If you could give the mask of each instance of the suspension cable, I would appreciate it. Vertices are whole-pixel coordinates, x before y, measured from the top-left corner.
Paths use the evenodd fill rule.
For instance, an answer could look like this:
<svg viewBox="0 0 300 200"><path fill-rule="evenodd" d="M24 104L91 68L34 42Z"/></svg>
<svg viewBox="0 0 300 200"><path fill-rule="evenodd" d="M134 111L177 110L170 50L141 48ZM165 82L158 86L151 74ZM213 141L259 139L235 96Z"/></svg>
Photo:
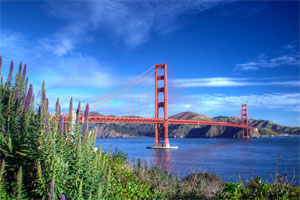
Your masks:
<svg viewBox="0 0 300 200"><path fill-rule="evenodd" d="M189 106L190 104L193 109L194 110L198 110L196 109L183 97L177 89L171 82L171 81L168 80L168 82L172 87L179 95L179 97L180 95L182 99L183 99Z"/></svg>
<svg viewBox="0 0 300 200"><path fill-rule="evenodd" d="M103 99L108 96L114 93L127 86L138 79L139 78L145 74L152 69L155 65L153 65L143 73L138 76L129 82L125 84L119 88L109 93L104 96L100 97L100 98L89 103L90 104L92 104Z"/></svg>
<svg viewBox="0 0 300 200"><path fill-rule="evenodd" d="M116 97L132 88L143 81L155 72L155 70L153 71L145 77L137 82L133 85L129 87L117 94L111 97L110 98L103 101L91 107L90 108L90 109L95 108L95 107L100 105Z"/></svg>
<svg viewBox="0 0 300 200"><path fill-rule="evenodd" d="M173 72L169 66L168 68L170 72L171 72L175 79L178 83L182 89L183 89L188 96L199 109L206 115L210 117L210 115L208 115L208 114L202 107L198 105L195 101L189 94L185 89L177 78L175 74Z"/></svg>

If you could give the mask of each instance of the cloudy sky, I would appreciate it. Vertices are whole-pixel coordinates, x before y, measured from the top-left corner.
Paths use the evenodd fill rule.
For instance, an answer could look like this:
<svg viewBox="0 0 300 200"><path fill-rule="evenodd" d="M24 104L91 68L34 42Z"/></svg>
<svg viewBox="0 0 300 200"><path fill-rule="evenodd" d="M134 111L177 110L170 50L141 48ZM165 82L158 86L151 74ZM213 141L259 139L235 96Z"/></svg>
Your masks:
<svg viewBox="0 0 300 200"><path fill-rule="evenodd" d="M154 64L167 63L186 90L198 105L187 105L183 102L172 102L173 113L184 111L194 111L211 116L227 115L234 116L240 114L240 104L244 103L248 104L250 118L271 120L281 125L300 126L299 59L299 1L266 1L208 0L163 0L147 1L133 0L129 1L121 0L27 0L11 1L1 0L0 5L0 53L3 57L3 65L2 74L7 74L10 60L14 60L17 66L21 60L28 65L29 79L33 84L37 94L44 79L46 83L47 92L52 110L56 97L60 97L65 112L71 95L75 101L90 102L114 90L140 74ZM184 91L180 91L179 84L173 83L187 100L189 98ZM149 96L149 110L153 109L154 103ZM127 101L134 92L124 92ZM153 87L145 91L152 91L154 87L151 80L147 87ZM148 96L144 94L141 99L146 100ZM169 86L171 95L176 95Z"/></svg>

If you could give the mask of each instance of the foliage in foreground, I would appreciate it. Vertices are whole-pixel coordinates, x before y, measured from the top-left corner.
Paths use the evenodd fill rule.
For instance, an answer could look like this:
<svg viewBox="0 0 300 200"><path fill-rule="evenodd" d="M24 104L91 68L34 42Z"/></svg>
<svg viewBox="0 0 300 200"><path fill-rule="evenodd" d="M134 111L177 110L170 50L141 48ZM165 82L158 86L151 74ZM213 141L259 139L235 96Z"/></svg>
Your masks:
<svg viewBox="0 0 300 200"><path fill-rule="evenodd" d="M224 189L216 195L217 199L299 199L300 195L300 187L295 187L287 180L285 180L280 176L278 174L276 179L273 183L267 184L262 182L260 177L255 178L250 181L245 185L242 183L225 183Z"/></svg>
<svg viewBox="0 0 300 200"><path fill-rule="evenodd" d="M32 84L28 87L28 77L26 80L26 64L23 69L22 62L13 82L12 79L13 63L11 63L10 71L5 83L1 77L0 93L0 199L79 199L200 199L297 199L300 189L284 182L275 182L271 184L263 184L259 178L245 185L238 183L225 183L214 175L204 173L193 173L181 181L172 175L158 167L152 167L142 166L140 161L136 165L130 163L122 152L106 153L101 152L101 145L97 151L94 150L96 131L88 131L88 123L89 107L86 105L84 117L85 121L83 131L79 129L80 111L80 102L75 114L73 110L73 102L71 98L70 105L69 118L65 118L62 114L58 98L56 105L56 115L52 117L48 111L48 102L44 82L43 84L37 110L34 109L34 97ZM0 76L1 72L1 56L0 58Z"/></svg>
<svg viewBox="0 0 300 200"><path fill-rule="evenodd" d="M32 84L27 90L28 78L25 82L26 74L26 64L23 69L22 62L13 83L12 79L13 65L12 61L9 74L5 84L2 77L0 88L0 159L1 163L0 174L0 199L87 199L127 199L131 198L140 199L147 199L164 198L149 183L140 179L133 173L124 169L122 157L116 157L110 154L102 153L100 147L98 151L94 151L96 131L88 132L88 121L89 109L87 104L85 111L85 123L82 133L79 129L80 103L79 103L76 114L73 111L73 100L70 101L70 107L69 118L64 118L61 112L60 104L58 99L56 105L56 115L52 117L48 111L48 101L44 82L41 91L41 99L39 103L38 110L34 110L34 97Z"/></svg>

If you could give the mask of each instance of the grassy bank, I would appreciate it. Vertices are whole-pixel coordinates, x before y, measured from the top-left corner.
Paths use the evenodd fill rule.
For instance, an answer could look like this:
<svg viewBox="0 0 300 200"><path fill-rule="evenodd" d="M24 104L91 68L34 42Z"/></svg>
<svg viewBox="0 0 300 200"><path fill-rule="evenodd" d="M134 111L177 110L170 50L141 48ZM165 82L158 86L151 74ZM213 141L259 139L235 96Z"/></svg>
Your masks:
<svg viewBox="0 0 300 200"><path fill-rule="evenodd" d="M48 101L44 82L41 88L41 98L36 100L33 91L33 86L28 84L28 78L26 78L26 66L19 65L19 69L13 79L13 63L11 63L9 75L5 80L1 76L0 95L0 199L114 199L240 199L252 199L298 199L300 188L277 176L272 184L261 183L260 179L256 178L248 183L225 183L215 175L196 173L190 175L183 180L179 180L168 172L154 166L150 167L144 166L139 162L135 165L131 164L122 152L116 151L112 153L102 152L100 147L94 152L96 130L88 131L88 121L85 121L83 130L79 130L79 118L82 109L80 103L74 110L72 97L70 100L69 119L64 118L61 112L59 99L57 99L55 116L51 116L48 110ZM85 105L84 114L86 120L89 114L89 106ZM1 74L1 56L0 58L0 76Z"/></svg>

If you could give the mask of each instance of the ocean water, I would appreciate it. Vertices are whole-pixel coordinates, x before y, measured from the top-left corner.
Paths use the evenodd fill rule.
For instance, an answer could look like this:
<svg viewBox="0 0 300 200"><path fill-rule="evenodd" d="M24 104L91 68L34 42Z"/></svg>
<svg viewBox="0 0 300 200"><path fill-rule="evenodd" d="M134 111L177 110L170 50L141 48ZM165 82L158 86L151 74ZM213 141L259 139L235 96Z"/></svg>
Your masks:
<svg viewBox="0 0 300 200"><path fill-rule="evenodd" d="M160 150L146 149L147 146L152 146L155 138L97 138L96 143L96 147L102 146L103 151L113 151L117 148L128 155L129 160L135 162L140 159L149 165L153 164L168 168L170 172L182 178L193 172L206 172L218 175L225 181L240 182L240 177L245 181L251 177L260 176L266 182L271 182L272 180L270 173L274 176L276 172L282 175L286 175L290 181L294 180L297 185L300 185L299 171L300 161L300 137L276 137L272 138L238 139L205 138L181 139L170 139L171 146L179 146L178 150Z"/></svg>

